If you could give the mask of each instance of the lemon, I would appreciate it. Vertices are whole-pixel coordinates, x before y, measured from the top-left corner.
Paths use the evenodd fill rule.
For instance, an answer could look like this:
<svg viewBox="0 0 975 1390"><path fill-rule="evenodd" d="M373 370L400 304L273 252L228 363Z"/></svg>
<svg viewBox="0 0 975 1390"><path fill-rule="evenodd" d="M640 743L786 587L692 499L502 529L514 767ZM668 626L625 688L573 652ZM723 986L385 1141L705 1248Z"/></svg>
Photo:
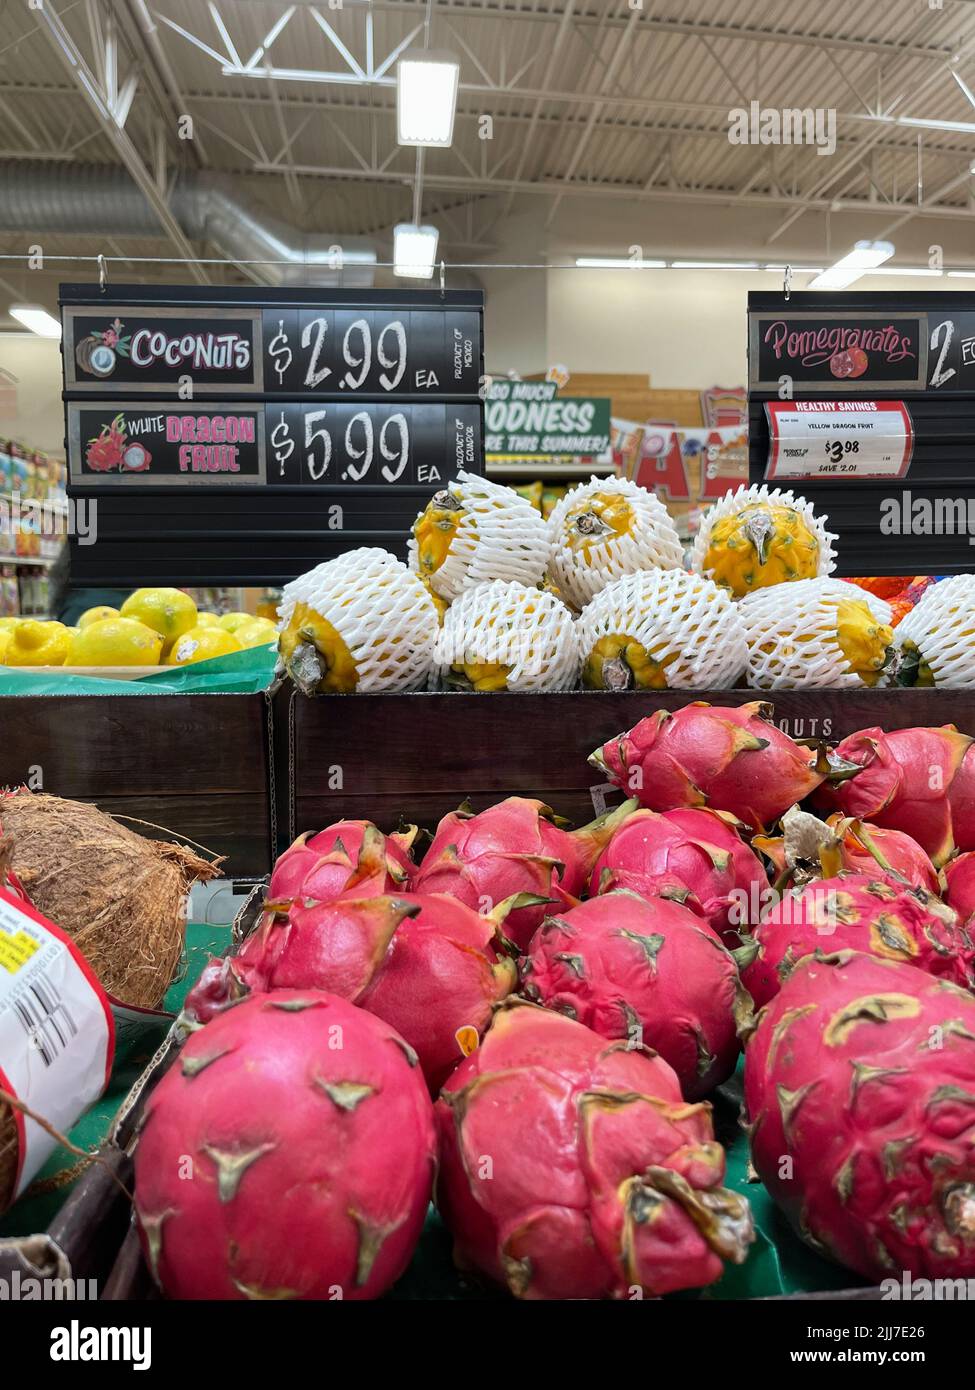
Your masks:
<svg viewBox="0 0 975 1390"><path fill-rule="evenodd" d="M181 666L239 652L243 649L235 636L217 627L195 626L173 643L164 663L171 666Z"/></svg>
<svg viewBox="0 0 975 1390"><path fill-rule="evenodd" d="M210 612L198 612L197 617L196 626L207 627L221 627L222 625L218 615Z"/></svg>
<svg viewBox="0 0 975 1390"><path fill-rule="evenodd" d="M0 665L4 664L6 651L12 636L11 630L4 628L0 628Z"/></svg>
<svg viewBox="0 0 975 1390"><path fill-rule="evenodd" d="M23 620L20 616L4 616L0 618L0 631L11 630L20 624Z"/></svg>
<svg viewBox="0 0 975 1390"><path fill-rule="evenodd" d="M9 666L63 666L72 638L64 625L56 621L43 622L24 619L11 633L4 656L5 664Z"/></svg>
<svg viewBox="0 0 975 1390"><path fill-rule="evenodd" d="M251 622L245 623L236 628L233 635L244 650L273 643L278 640L278 630L276 624L264 618L254 618Z"/></svg>
<svg viewBox="0 0 975 1390"><path fill-rule="evenodd" d="M159 664L163 643L159 634L144 624L131 619L116 617L90 623L72 639L66 664L80 666L154 666Z"/></svg>
<svg viewBox="0 0 975 1390"><path fill-rule="evenodd" d="M100 605L88 609L80 615L77 621L77 626L82 629L90 624L119 616L119 609L108 605Z"/></svg>
<svg viewBox="0 0 975 1390"><path fill-rule="evenodd" d="M189 595L175 588L142 588L137 590L124 602L120 611L122 617L136 620L155 630L168 642L181 636L197 625L198 617L196 605Z"/></svg>
<svg viewBox="0 0 975 1390"><path fill-rule="evenodd" d="M236 611L227 613L221 616L218 620L220 626L225 630L232 633L236 632L237 628L254 620L253 615L243 612Z"/></svg>

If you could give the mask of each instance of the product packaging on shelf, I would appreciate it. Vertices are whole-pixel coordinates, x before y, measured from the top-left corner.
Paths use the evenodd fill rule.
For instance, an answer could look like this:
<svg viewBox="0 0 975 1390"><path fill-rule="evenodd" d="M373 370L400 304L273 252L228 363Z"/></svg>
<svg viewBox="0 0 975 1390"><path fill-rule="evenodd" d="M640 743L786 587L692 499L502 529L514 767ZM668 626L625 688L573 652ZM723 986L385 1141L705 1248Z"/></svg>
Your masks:
<svg viewBox="0 0 975 1390"><path fill-rule="evenodd" d="M114 1055L115 1027L108 999L83 955L66 935L14 893L0 887L0 1086L56 1129L67 1130L106 1088ZM0 1209L22 1193L54 1147L54 1138L31 1118L10 1108L0 1127ZM12 1125L16 1136L13 1164L5 1162L6 1130Z"/></svg>

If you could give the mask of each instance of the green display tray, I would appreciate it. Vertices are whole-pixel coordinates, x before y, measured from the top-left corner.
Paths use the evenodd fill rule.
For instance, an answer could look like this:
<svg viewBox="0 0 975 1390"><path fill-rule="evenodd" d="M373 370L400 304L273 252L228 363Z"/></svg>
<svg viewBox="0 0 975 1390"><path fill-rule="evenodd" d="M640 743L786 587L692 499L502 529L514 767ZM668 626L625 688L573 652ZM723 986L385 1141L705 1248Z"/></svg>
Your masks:
<svg viewBox="0 0 975 1390"><path fill-rule="evenodd" d="M747 1140L738 1120L741 1098L741 1067L736 1075L712 1097L716 1136L728 1153L726 1185L747 1195L752 1209L757 1236L745 1264L728 1267L720 1281L706 1288L673 1296L682 1299L747 1299L856 1289L865 1285L857 1276L818 1257L798 1239L761 1184L749 1181L749 1154ZM453 1265L450 1236L432 1205L420 1242L410 1266L387 1297L407 1301L508 1299L508 1294L478 1277L459 1272ZM76 1167L76 1156L59 1149L53 1154L25 1196L0 1221L0 1238L31 1235L45 1230L77 1182L60 1177ZM105 1138L117 1109L163 1037L163 1029L116 1063L109 1090L72 1130L69 1138L80 1147L91 1149ZM231 944L230 927L189 924L184 969L166 996L166 1008L176 1013L209 957L226 952Z"/></svg>

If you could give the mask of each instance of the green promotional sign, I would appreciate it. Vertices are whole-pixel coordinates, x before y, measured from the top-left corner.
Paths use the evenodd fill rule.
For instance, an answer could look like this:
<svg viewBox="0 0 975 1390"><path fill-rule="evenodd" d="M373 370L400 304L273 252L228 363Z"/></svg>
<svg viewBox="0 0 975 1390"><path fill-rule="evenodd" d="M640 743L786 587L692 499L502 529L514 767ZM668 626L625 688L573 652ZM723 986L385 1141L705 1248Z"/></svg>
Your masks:
<svg viewBox="0 0 975 1390"><path fill-rule="evenodd" d="M557 396L555 382L524 382L502 381L491 384L485 404L485 451L488 456L595 456L606 452L610 444L610 399L606 398Z"/></svg>

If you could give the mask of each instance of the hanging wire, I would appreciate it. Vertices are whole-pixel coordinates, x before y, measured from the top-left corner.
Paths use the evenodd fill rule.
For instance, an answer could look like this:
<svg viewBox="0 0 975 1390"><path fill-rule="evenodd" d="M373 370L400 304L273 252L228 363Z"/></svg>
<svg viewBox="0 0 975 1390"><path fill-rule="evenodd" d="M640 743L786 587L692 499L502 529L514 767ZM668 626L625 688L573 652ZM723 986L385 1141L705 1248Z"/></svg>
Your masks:
<svg viewBox="0 0 975 1390"><path fill-rule="evenodd" d="M247 260L223 258L78 255L44 255L44 263L92 264L96 266L121 265L189 265L239 267L277 267L308 270L333 269L324 261L296 261L281 259L257 259ZM573 270L627 272L634 270L656 270L668 268L634 261L612 266L578 265L574 263L538 262L441 262L447 271L467 270L474 271L509 270L546 271ZM346 267L341 264L333 268L336 274L343 270L394 269L394 261L350 262ZM33 258L26 253L0 253L0 262L26 262ZM781 273L782 264L770 264L757 269ZM798 267L793 269L795 273L812 273ZM722 266L723 270L734 271L740 267ZM720 267L700 266L688 268L715 269ZM744 270L755 270L755 266L745 266ZM911 269L905 269L903 274L910 275Z"/></svg>

